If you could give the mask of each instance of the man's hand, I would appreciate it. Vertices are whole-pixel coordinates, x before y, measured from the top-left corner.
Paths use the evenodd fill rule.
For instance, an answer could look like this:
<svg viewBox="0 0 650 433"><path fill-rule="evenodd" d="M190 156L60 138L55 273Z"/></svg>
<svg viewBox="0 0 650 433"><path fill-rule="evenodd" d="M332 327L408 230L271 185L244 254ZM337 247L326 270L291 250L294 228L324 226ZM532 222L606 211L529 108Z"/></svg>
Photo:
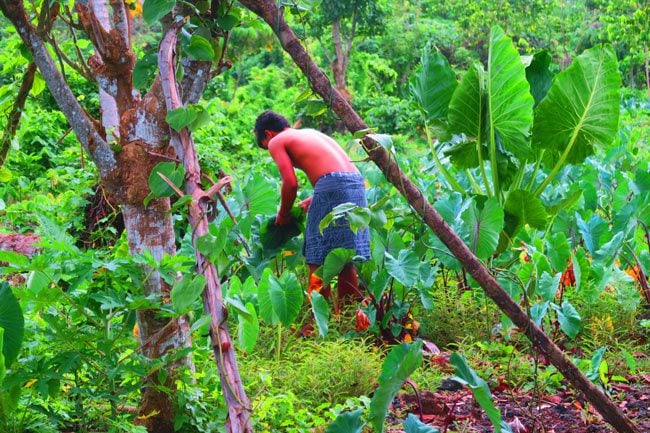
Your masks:
<svg viewBox="0 0 650 433"><path fill-rule="evenodd" d="M310 196L310 197L306 199L299 202L297 206L301 207L304 212L308 212L309 208L313 198L313 196Z"/></svg>
<svg viewBox="0 0 650 433"><path fill-rule="evenodd" d="M291 222L292 218L291 214L287 214L285 215L278 213L275 220L275 225L282 226L280 225L285 225Z"/></svg>

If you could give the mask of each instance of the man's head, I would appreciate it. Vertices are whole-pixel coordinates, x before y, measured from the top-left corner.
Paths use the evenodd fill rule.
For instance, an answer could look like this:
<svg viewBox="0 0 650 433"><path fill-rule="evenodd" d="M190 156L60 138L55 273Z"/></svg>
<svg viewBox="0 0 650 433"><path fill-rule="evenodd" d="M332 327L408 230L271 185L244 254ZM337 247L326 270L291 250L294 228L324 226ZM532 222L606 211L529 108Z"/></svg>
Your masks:
<svg viewBox="0 0 650 433"><path fill-rule="evenodd" d="M264 148L263 142L267 139L267 131L276 132L280 132L290 127L290 125L286 118L270 110L266 110L256 118L254 130L256 136L258 147Z"/></svg>

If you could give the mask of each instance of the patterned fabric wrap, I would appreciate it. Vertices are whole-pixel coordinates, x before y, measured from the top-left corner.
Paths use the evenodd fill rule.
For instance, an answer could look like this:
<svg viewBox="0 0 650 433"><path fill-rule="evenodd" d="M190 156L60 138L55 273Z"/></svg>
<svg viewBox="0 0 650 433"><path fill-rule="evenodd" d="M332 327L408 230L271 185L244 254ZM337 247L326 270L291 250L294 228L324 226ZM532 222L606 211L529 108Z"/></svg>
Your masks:
<svg viewBox="0 0 650 433"><path fill-rule="evenodd" d="M334 172L323 175L318 179L314 188L313 198L308 211L303 252L307 263L319 265L323 264L325 258L330 251L336 248L342 248L355 249L357 255L363 257L365 261L370 259L369 232L368 227L358 230L355 235L349 227L349 222L344 217L331 224L324 230L322 236L319 230L319 222L338 205L349 202L366 208L367 204L365 193L365 183L361 174L356 172Z"/></svg>

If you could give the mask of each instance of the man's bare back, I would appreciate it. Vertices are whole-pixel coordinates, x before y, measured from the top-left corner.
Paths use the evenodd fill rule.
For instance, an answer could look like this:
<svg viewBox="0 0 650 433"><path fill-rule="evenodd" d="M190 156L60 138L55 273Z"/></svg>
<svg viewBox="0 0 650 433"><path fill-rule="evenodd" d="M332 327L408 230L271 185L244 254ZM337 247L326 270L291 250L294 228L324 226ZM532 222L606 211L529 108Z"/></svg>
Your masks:
<svg viewBox="0 0 650 433"><path fill-rule="evenodd" d="M344 151L333 139L322 133L313 129L295 129L289 128L279 133L269 140L268 149L272 157L277 161L288 157L294 167L304 171L313 186L321 176L333 172L359 172Z"/></svg>

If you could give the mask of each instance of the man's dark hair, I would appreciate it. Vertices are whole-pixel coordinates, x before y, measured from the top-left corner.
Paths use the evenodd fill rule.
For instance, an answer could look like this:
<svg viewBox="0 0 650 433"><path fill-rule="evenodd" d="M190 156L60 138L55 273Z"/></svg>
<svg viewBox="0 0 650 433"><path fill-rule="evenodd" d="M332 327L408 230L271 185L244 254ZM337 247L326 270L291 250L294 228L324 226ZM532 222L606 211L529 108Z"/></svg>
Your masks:
<svg viewBox="0 0 650 433"><path fill-rule="evenodd" d="M265 132L266 130L280 132L291 126L285 117L270 110L266 110L256 118L254 130L256 137L258 146L263 148L262 142L266 137Z"/></svg>

